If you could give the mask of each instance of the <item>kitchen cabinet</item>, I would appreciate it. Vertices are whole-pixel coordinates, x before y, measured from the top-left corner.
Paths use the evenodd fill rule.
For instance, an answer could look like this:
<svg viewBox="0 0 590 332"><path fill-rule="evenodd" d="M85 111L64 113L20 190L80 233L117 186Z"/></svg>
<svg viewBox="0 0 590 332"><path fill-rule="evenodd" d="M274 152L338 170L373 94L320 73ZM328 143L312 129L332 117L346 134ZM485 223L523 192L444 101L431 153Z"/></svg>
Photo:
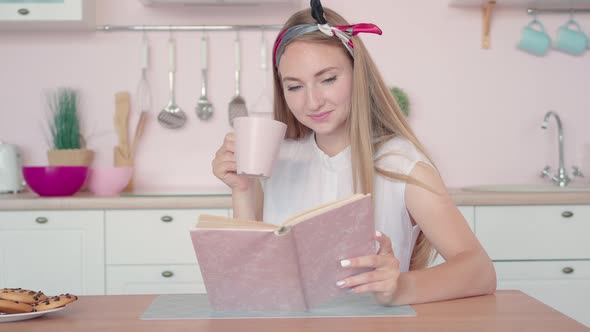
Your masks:
<svg viewBox="0 0 590 332"><path fill-rule="evenodd" d="M107 265L107 287L106 294L167 294L190 293L207 293L197 264L185 265L174 265L163 264L159 265Z"/></svg>
<svg viewBox="0 0 590 332"><path fill-rule="evenodd" d="M140 2L147 6L158 5L180 5L203 6L237 6L278 5L288 5L293 6L299 4L298 0L140 0Z"/></svg>
<svg viewBox="0 0 590 332"><path fill-rule="evenodd" d="M500 262L494 262L498 279L498 289L520 290L561 312L590 327L590 310L587 303L590 293L590 261L534 261Z"/></svg>
<svg viewBox="0 0 590 332"><path fill-rule="evenodd" d="M548 305L585 324L590 327L590 313L587 302L590 291L590 244L587 238L590 233L590 206L569 205L565 206L475 206L475 223L476 235L494 262L496 269L499 289L518 289L534 297Z"/></svg>
<svg viewBox="0 0 590 332"><path fill-rule="evenodd" d="M55 295L68 292L76 294L93 295L104 294L105 276L104 253L104 211L1 211L0 216L0 287L18 287L42 291L49 295Z"/></svg>
<svg viewBox="0 0 590 332"><path fill-rule="evenodd" d="M197 222L199 214L207 214L229 216L229 211L225 209L190 209L188 210L118 210L106 211L106 238L107 294L149 294L172 293L192 293L205 291L192 244L189 231Z"/></svg>
<svg viewBox="0 0 590 332"><path fill-rule="evenodd" d="M0 287L19 287L44 290L48 295L69 292L83 295L96 294L134 294L201 293L205 290L188 231L196 223L199 214L230 215L232 209L194 209L81 210L65 211L0 211ZM515 289L520 290L590 327L590 311L585 301L590 293L590 242L586 240L590 232L590 205L511 205L507 206L460 206L459 209L492 259L496 269L499 289ZM439 257L435 264L444 261Z"/></svg>
<svg viewBox="0 0 590 332"><path fill-rule="evenodd" d="M59 1L35 0L30 1L8 0L0 0L0 30L34 30L38 31L57 30L95 30L95 0L63 0Z"/></svg>
<svg viewBox="0 0 590 332"><path fill-rule="evenodd" d="M590 232L590 206L572 205L574 206L499 206L475 207L477 236L484 247L493 260L537 260L560 259L564 260L579 259L590 259L590 243L587 239Z"/></svg>

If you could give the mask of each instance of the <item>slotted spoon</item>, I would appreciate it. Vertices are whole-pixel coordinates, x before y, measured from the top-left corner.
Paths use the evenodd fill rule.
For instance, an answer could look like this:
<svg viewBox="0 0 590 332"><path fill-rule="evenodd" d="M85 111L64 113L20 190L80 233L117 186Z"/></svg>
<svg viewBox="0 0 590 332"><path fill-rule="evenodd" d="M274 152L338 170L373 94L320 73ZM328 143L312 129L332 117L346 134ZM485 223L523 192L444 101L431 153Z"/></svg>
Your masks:
<svg viewBox="0 0 590 332"><path fill-rule="evenodd" d="M186 115L182 109L175 103L175 90L176 52L176 43L173 37L170 35L169 42L169 78L170 96L168 104L162 109L158 115L158 121L163 128L176 129L183 127L187 119Z"/></svg>

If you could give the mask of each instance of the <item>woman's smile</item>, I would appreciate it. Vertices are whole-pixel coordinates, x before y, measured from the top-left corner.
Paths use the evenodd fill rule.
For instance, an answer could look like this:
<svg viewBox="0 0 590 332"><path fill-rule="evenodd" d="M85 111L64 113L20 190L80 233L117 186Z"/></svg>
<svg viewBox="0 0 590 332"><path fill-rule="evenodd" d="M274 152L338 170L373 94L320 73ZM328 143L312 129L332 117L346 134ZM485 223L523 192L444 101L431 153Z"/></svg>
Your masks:
<svg viewBox="0 0 590 332"><path fill-rule="evenodd" d="M323 121L327 119L332 112L333 111L328 111L324 112L311 114L308 116L311 118L315 121Z"/></svg>

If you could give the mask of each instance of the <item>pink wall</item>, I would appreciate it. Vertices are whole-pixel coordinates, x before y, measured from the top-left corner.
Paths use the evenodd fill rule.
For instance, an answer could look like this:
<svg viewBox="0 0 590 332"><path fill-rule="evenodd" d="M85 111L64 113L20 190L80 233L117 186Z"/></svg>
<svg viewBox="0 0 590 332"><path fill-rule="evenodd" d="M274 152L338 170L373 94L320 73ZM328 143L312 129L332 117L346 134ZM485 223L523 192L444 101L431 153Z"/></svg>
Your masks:
<svg viewBox="0 0 590 332"><path fill-rule="evenodd" d="M353 0L323 0L324 5L338 10L352 22L372 21L383 29L385 35L363 37L388 84L401 86L409 93L412 104L411 123L436 162L448 185L453 187L486 183L542 182L537 175L545 165L557 166L556 125L552 122L546 132L539 128L546 110L557 110L565 127L566 165L581 165L590 179L590 161L582 153L584 144L590 144L590 99L588 95L590 67L590 54L577 58L554 51L544 58L537 58L515 50L521 28L530 20L523 9L500 9L495 13L492 30L492 50L480 49L481 19L480 10L449 8L446 1L372 0L362 2L364 6ZM135 93L139 74L139 47L142 35L138 32L54 33L28 33L0 32L0 140L20 145L27 165L45 164L48 141L44 93L61 85L80 89L82 99L83 127L89 146L96 151L95 165L110 165L116 138L112 123L114 108L114 93L120 91ZM183 130L174 131L163 129L155 121L156 112L167 103L167 32L151 32L152 58L149 75L153 94L153 112L140 145L136 162L136 187L145 189L168 188L220 187L220 183L211 173L211 160L225 133L230 130L227 120L227 105L233 95L233 32L209 32L210 52L209 96L217 109L214 118L206 123L196 119L194 109L200 90L199 32L177 32L178 51L177 102L188 113L189 121ZM182 7L170 8L144 8L138 0L98 0L97 5L97 24L281 24L288 15L284 10L207 9ZM242 32L243 68L243 95L251 110L261 94L267 77L259 66L260 32ZM567 20L567 15L549 15L539 17L553 37L559 25ZM577 20L590 32L590 15L580 15ZM269 50L276 30L265 33Z"/></svg>

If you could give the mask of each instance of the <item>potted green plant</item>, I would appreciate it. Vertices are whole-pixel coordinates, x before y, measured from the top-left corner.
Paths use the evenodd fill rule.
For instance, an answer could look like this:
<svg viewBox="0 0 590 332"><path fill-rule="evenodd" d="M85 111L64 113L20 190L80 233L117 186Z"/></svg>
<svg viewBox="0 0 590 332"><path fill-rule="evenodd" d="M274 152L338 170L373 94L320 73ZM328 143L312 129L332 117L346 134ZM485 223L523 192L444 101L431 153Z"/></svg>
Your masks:
<svg viewBox="0 0 590 332"><path fill-rule="evenodd" d="M92 163L94 152L85 148L85 142L80 130L80 122L78 110L78 92L69 88L61 88L49 95L48 102L50 114L49 125L52 141L52 148L47 152L49 164L55 166L88 166Z"/></svg>
<svg viewBox="0 0 590 332"><path fill-rule="evenodd" d="M409 116L410 105L408 96L404 90L400 88L396 87L391 87L390 91L394 97L400 107L401 110L407 118L408 114Z"/></svg>

